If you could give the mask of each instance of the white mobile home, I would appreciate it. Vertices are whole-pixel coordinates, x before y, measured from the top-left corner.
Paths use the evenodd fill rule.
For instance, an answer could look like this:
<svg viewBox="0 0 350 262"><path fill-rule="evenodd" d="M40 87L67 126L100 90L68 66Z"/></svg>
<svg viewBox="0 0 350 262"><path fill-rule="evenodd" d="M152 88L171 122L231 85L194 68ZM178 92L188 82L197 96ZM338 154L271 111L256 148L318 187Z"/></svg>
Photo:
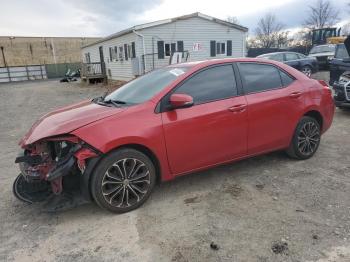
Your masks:
<svg viewBox="0 0 350 262"><path fill-rule="evenodd" d="M108 79L117 80L128 80L152 70L169 64L171 55L175 52L182 52L188 57L188 61L194 61L217 58L234 57L242 57L246 55L246 36L248 29L242 26L218 19L199 13L194 13L189 15L149 23L132 27L109 36L97 42L83 47L82 52L83 62L90 65L88 70L93 71L94 70L106 75ZM97 69L94 65L98 65L101 63L101 69ZM184 59L185 55L179 58Z"/></svg>

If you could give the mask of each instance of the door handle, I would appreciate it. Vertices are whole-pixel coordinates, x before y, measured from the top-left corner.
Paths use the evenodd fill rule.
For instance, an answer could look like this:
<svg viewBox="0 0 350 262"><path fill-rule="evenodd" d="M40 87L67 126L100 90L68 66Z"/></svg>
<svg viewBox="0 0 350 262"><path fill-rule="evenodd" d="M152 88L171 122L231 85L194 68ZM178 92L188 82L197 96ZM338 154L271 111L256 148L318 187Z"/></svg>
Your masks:
<svg viewBox="0 0 350 262"><path fill-rule="evenodd" d="M294 92L289 95L291 98L298 98L303 94L300 92Z"/></svg>
<svg viewBox="0 0 350 262"><path fill-rule="evenodd" d="M246 105L244 104L241 104L233 106L227 109L230 111L233 112L242 112L246 109Z"/></svg>

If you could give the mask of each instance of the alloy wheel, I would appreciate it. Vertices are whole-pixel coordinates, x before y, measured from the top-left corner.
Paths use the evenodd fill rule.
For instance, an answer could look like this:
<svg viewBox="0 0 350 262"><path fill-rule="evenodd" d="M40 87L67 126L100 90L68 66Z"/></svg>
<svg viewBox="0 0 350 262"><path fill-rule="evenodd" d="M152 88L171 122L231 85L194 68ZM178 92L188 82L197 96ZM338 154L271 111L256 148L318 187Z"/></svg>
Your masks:
<svg viewBox="0 0 350 262"><path fill-rule="evenodd" d="M306 122L302 127L300 130L298 137L298 146L299 152L307 156L312 154L317 150L320 140L320 132L319 128L315 123L311 122Z"/></svg>
<svg viewBox="0 0 350 262"><path fill-rule="evenodd" d="M303 72L306 76L311 77L312 71L310 67L306 66L302 68L302 74Z"/></svg>
<svg viewBox="0 0 350 262"><path fill-rule="evenodd" d="M140 202L144 197L150 188L151 180L150 171L145 163L138 159L134 158L125 158L120 160L119 160L109 167L105 173L102 180L102 193L105 200L111 205L120 208L124 208L132 206Z"/></svg>

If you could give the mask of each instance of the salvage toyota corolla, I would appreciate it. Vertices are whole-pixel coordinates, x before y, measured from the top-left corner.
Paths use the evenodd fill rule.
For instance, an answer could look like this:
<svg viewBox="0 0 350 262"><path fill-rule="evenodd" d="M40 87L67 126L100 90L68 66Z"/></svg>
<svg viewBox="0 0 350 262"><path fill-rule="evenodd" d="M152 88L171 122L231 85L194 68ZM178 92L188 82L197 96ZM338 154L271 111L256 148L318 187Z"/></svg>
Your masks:
<svg viewBox="0 0 350 262"><path fill-rule="evenodd" d="M20 142L23 151L16 159L21 171L13 186L14 193L19 199L29 202L42 202L51 210L59 210L65 207L77 205L79 196L88 201L95 201L100 207L119 213L132 210L145 203L157 181L166 181L182 175L221 164L277 150L286 150L289 156L298 159L307 159L314 155L320 144L321 135L330 127L335 111L330 89L325 82L313 80L296 70L282 63L258 59L242 59L213 60L173 65L153 71L126 84L109 95L69 106L50 113L38 120Z"/></svg>

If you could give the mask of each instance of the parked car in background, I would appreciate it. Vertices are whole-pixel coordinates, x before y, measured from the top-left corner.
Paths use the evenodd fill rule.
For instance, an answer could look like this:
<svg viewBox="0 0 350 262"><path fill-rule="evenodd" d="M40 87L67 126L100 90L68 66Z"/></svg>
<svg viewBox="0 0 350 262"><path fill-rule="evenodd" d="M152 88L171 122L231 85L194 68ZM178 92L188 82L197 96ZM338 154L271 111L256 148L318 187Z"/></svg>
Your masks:
<svg viewBox="0 0 350 262"><path fill-rule="evenodd" d="M337 46L335 59L333 59L331 66L331 77L333 82L334 96L334 100L337 107L341 109L350 108L350 56L349 58L350 50L350 36L345 40L344 44L340 44Z"/></svg>
<svg viewBox="0 0 350 262"><path fill-rule="evenodd" d="M21 171L14 184L14 194L20 199L27 202L51 200L63 196L75 187L88 200L93 200L101 207L113 212L126 212L141 206L150 195L157 181L166 181L182 175L212 167L221 164L278 150L285 150L290 157L302 160L312 157L318 149L322 135L331 125L334 112L334 105L330 90L324 81L317 81L286 65L264 59L220 59L171 65L151 72L127 83L107 96L100 97L60 109L45 115L36 122L20 142L23 153L16 159ZM63 201L53 201L61 206Z"/></svg>
<svg viewBox="0 0 350 262"><path fill-rule="evenodd" d="M331 60L334 58L335 52L335 45L333 44L325 44L327 45L322 45L314 46L310 51L308 57L311 57L316 58L319 64L319 67L324 69L328 69L330 60Z"/></svg>
<svg viewBox="0 0 350 262"><path fill-rule="evenodd" d="M310 77L312 73L314 73L318 71L318 63L316 59L315 58L311 58L299 53L293 52L274 52L276 53L272 53L264 54L257 57L259 58L263 58L272 60L282 62L302 72L309 77Z"/></svg>
<svg viewBox="0 0 350 262"><path fill-rule="evenodd" d="M335 81L338 81L340 76L345 72L350 70L349 55L348 51L347 51L344 43L336 45L334 59L331 59L329 69L330 67L330 85L333 85Z"/></svg>

